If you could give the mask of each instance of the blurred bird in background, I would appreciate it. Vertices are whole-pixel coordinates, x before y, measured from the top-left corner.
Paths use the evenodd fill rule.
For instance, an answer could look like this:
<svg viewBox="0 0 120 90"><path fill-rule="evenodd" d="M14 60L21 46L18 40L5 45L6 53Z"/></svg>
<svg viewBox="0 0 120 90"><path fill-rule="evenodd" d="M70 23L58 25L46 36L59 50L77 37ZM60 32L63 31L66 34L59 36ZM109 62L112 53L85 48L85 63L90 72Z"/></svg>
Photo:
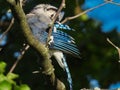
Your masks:
<svg viewBox="0 0 120 90"><path fill-rule="evenodd" d="M54 25L51 36L50 35L50 39L48 43L49 53L51 57L54 56L61 68L62 68L66 71L69 84L70 88L70 90L72 90L72 80L70 72L66 61L65 56L63 53L71 54L72 55L77 57L81 57L80 56L79 50L78 50L76 45L75 44L74 40L71 36L66 33L62 31L62 29L65 30L73 30L67 25L61 24L60 22L63 17L64 13L62 12L60 12L58 17ZM38 39L42 44L46 45L47 37L48 39L48 34L50 26L50 24L51 24L54 17L55 16L58 9L56 7L46 4L40 4L36 6L35 6L31 12L26 15L28 23L30 27L32 32L36 39Z"/></svg>

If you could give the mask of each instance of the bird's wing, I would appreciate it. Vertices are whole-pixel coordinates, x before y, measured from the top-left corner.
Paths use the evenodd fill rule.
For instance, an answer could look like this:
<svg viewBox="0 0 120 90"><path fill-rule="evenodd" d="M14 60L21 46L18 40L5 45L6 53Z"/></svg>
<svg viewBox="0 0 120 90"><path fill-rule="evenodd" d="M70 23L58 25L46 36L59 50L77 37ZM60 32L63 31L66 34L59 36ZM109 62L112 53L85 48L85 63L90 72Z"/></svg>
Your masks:
<svg viewBox="0 0 120 90"><path fill-rule="evenodd" d="M80 57L79 49L78 51L76 44L75 46L74 40L71 36L64 32L60 30L56 30L52 32L52 36L54 37L53 40L54 41L50 46L50 48L55 49L57 49L63 51L64 53L68 53L78 57Z"/></svg>

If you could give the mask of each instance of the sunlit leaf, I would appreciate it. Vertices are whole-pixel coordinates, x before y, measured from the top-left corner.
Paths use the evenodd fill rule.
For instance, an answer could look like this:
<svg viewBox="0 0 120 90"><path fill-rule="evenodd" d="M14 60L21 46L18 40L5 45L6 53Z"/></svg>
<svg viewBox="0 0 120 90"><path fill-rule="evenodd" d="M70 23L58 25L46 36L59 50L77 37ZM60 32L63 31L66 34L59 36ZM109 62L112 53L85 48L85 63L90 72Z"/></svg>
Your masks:
<svg viewBox="0 0 120 90"><path fill-rule="evenodd" d="M26 85L24 84L20 86L19 90L30 90L30 88Z"/></svg>
<svg viewBox="0 0 120 90"><path fill-rule="evenodd" d="M19 75L12 73L8 73L7 76L7 78L13 80L11 79L15 79L19 77Z"/></svg>
<svg viewBox="0 0 120 90"><path fill-rule="evenodd" d="M0 82L0 90L12 90L12 86L10 82L9 84L9 82L4 80L5 81Z"/></svg>
<svg viewBox="0 0 120 90"><path fill-rule="evenodd" d="M1 61L0 64L0 73L4 73L6 65L6 63Z"/></svg>
<svg viewBox="0 0 120 90"><path fill-rule="evenodd" d="M4 81L6 78L7 77L2 74L0 74L0 82Z"/></svg>

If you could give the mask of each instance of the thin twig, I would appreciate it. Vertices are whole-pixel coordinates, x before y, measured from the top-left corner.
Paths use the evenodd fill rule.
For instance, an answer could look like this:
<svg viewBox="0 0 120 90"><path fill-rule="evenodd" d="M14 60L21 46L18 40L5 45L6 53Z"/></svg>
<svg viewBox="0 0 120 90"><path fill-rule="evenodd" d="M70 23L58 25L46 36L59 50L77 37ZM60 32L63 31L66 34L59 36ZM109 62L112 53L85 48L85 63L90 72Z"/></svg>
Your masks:
<svg viewBox="0 0 120 90"><path fill-rule="evenodd" d="M9 32L11 28L14 23L14 18L12 18L10 23L8 27L5 31L5 33L4 31L1 38L0 39L0 43L2 41L5 35Z"/></svg>
<svg viewBox="0 0 120 90"><path fill-rule="evenodd" d="M50 25L50 29L49 29L47 41L46 46L48 46L48 42L49 42L52 31L54 23L56 20L58 16L61 11L65 6L65 0L62 0L61 4L56 14L53 19L52 23Z"/></svg>
<svg viewBox="0 0 120 90"><path fill-rule="evenodd" d="M111 42L109 38L107 38L107 41L113 46L117 49L119 49L115 44Z"/></svg>
<svg viewBox="0 0 120 90"><path fill-rule="evenodd" d="M114 4L120 6L120 3L115 2L112 0L103 0L106 2L110 2L108 3Z"/></svg>
<svg viewBox="0 0 120 90"><path fill-rule="evenodd" d="M113 46L117 49L119 56L119 61L118 61L120 64L120 48L116 46L116 45L111 42L109 38L107 38L107 41Z"/></svg>
<svg viewBox="0 0 120 90"><path fill-rule="evenodd" d="M120 6L120 3L115 2L112 1L108 3L114 4L118 6Z"/></svg>
<svg viewBox="0 0 120 90"><path fill-rule="evenodd" d="M2 49L4 48L0 48L0 52Z"/></svg>
<svg viewBox="0 0 120 90"><path fill-rule="evenodd" d="M30 46L28 45L26 45L24 49L21 51L21 55L19 55L17 59L11 68L9 72L10 73L12 73L20 60L21 60L26 51L28 50Z"/></svg>
<svg viewBox="0 0 120 90"><path fill-rule="evenodd" d="M82 15L86 14L86 13L98 8L109 3L107 0L106 2L105 2L94 7L84 11L81 13L77 14L77 15L65 18L61 23L64 23L68 21L69 20L70 20L80 17Z"/></svg>

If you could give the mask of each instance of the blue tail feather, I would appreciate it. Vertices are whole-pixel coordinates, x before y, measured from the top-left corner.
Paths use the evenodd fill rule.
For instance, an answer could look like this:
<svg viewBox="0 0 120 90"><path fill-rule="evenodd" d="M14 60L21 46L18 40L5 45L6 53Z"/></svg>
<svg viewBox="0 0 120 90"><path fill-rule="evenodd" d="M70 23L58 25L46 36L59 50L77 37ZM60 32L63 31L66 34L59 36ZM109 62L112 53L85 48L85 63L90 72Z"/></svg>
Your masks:
<svg viewBox="0 0 120 90"><path fill-rule="evenodd" d="M70 90L73 90L72 79L69 69L69 68L66 61L65 56L63 59L63 63L65 67L65 70L67 74L67 78L69 85Z"/></svg>

